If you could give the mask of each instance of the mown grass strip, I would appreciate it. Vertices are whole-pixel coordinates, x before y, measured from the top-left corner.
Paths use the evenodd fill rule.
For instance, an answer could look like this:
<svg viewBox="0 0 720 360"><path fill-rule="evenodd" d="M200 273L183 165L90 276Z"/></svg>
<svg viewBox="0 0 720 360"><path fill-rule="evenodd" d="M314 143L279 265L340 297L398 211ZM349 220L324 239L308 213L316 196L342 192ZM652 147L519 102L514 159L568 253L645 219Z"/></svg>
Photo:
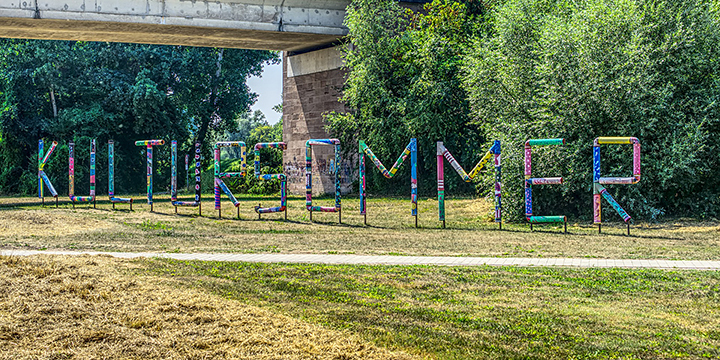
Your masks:
<svg viewBox="0 0 720 360"><path fill-rule="evenodd" d="M612 269L590 269L490 267L364 266L263 264L211 262L187 262L168 260L148 260L149 273L173 278L182 286L200 287L248 303L268 307L287 314L338 329L348 329L382 346L443 359L589 358L593 359L618 358L720 358L720 272Z"/></svg>

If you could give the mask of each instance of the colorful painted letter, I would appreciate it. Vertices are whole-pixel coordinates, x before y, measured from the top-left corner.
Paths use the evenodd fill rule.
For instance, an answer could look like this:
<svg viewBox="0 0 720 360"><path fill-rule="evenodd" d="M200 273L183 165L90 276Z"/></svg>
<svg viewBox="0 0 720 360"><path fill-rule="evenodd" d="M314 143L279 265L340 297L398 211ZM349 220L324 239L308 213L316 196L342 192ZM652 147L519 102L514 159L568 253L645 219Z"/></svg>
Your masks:
<svg viewBox="0 0 720 360"><path fill-rule="evenodd" d="M392 178L409 155L411 156L411 215L417 218L417 142L414 137L406 147L403 152L389 171L385 167L366 144L363 140L359 140L359 152L360 158L359 173L360 187L359 191L360 201L360 215L366 215L366 184L365 155L367 155L374 164L377 169L388 179Z"/></svg>
<svg viewBox="0 0 720 360"><path fill-rule="evenodd" d="M51 155L57 146L58 143L54 141L51 145L46 154L44 154L44 141L41 139L38 144L38 197L42 199L44 198L44 189L43 182L47 185L48 189L53 197L57 198L58 195L54 187L50 181L47 175L44 171L44 168L48 161Z"/></svg>
<svg viewBox="0 0 720 360"><path fill-rule="evenodd" d="M495 212L495 222L502 223L501 184L501 141L495 140L492 147L488 151L468 174L444 146L443 142L437 142L437 182L439 214L439 220L445 222L444 189L444 162L443 158L445 158L465 182L470 182L477 177L477 176L491 158L494 158L495 174L495 203L496 207Z"/></svg>
<svg viewBox="0 0 720 360"><path fill-rule="evenodd" d="M171 201L174 207L182 206L197 207L201 206L201 164L200 159L201 147L201 143L195 143L195 199L191 202L177 201L177 141L172 139L171 144Z"/></svg>
<svg viewBox="0 0 720 360"><path fill-rule="evenodd" d="M96 144L95 139L91 140L90 157L90 196L85 197L83 196L75 196L74 193L75 167L74 160L74 148L75 144L71 141L68 145L69 151L69 197L72 202L91 202L95 201L95 164Z"/></svg>
<svg viewBox="0 0 720 360"><path fill-rule="evenodd" d="M532 146L546 146L565 145L565 139L530 139L525 144L525 194L526 220L531 223L566 223L566 216L562 215L550 216L534 216L532 208L532 185L559 185L563 183L563 177L532 178Z"/></svg>
<svg viewBox="0 0 720 360"><path fill-rule="evenodd" d="M336 139L311 139L306 142L306 208L310 213L310 220L312 220L312 211L329 212L339 212L339 221L341 221L341 199L340 176L339 168L341 163L340 144L340 140ZM312 145L335 145L335 160L334 164L335 184L335 206L331 207L313 206L312 201Z"/></svg>
<svg viewBox="0 0 720 360"><path fill-rule="evenodd" d="M185 156L185 165L186 179L185 188L188 189L189 185L189 156L187 153Z"/></svg>
<svg viewBox="0 0 720 360"><path fill-rule="evenodd" d="M637 184L640 180L641 176L640 163L641 165L640 157L641 153L639 140L634 137L599 137L595 139L593 147L593 193L594 215L594 224L601 224L601 197L605 198L623 219L627 223L632 220L628 213L621 207L609 193L603 184ZM601 177L600 144L633 144L633 177Z"/></svg>
<svg viewBox="0 0 720 360"><path fill-rule="evenodd" d="M280 180L281 186L281 203L279 207L263 208L259 206L255 206L255 211L259 214L266 213L285 212L285 218L287 218L287 179L285 173L275 174L260 174L260 150L264 148L275 148L283 151L287 149L287 144L283 142L275 142L271 143L259 143L254 146L254 171L256 178L264 180L271 180L276 179Z"/></svg>
<svg viewBox="0 0 720 360"><path fill-rule="evenodd" d="M153 146L161 146L165 144L165 140L142 140L134 142L136 146L146 146L147 152L147 201L150 206L151 204L151 212L153 208Z"/></svg>
<svg viewBox="0 0 720 360"><path fill-rule="evenodd" d="M221 190L227 195L235 207L238 207L240 204L236 198L229 189L222 179L223 178L243 177L247 175L246 162L246 143L239 141L232 141L230 142L219 142L214 145L214 163L215 179L214 181L215 209L219 211L221 210ZM220 162L221 148L225 147L241 147L241 172L221 172Z"/></svg>
<svg viewBox="0 0 720 360"><path fill-rule="evenodd" d="M109 139L108 144L108 151L109 161L108 166L109 176L108 181L109 179L108 189L109 199L111 203L128 203L132 205L133 199L129 198L119 198L115 197L114 188L114 141Z"/></svg>

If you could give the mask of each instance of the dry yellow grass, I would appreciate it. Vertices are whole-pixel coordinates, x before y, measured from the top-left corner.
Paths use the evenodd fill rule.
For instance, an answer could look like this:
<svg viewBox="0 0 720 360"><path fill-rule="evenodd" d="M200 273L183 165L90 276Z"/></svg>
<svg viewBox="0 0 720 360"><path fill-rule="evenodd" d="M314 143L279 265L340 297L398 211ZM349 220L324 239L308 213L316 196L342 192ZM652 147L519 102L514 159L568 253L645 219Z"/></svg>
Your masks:
<svg viewBox="0 0 720 360"><path fill-rule="evenodd" d="M657 224L647 223L634 224L631 237L625 236L625 226L620 223L605 223L601 235L591 223L573 222L568 224L569 234L562 234L562 226L537 226L532 233L526 224L505 224L500 232L492 221L492 204L484 199L447 199L447 229L441 229L437 216L437 201L423 198L419 202L419 229L414 228L409 199L368 199L368 226L364 226L357 198L343 198L343 224L337 224L337 213L313 214L314 223L310 223L303 198L289 199L288 222L282 221L282 214L265 214L259 222L252 206L261 203L265 206L276 204L278 199L274 197L240 197L240 221L232 204L223 198L223 220L218 220L211 200L206 194L202 218L197 215L197 209L180 208L177 216L166 195L157 195L155 199L155 213L149 212L149 206L138 199L133 212L127 211L127 205L120 205L113 212L109 203L98 203L97 210L87 205L78 205L74 211L69 204L41 208L36 198L0 198L0 228L0 249L68 249L110 251L235 252L256 253L274 252L289 253L331 253L527 257L656 258L665 259L712 260L720 258L720 224L716 221L675 220ZM319 204L331 203L330 199L320 199ZM13 207L9 204L26 204Z"/></svg>
<svg viewBox="0 0 720 360"><path fill-rule="evenodd" d="M5 211L0 213L0 232L9 237L20 236L71 236L86 232L90 229L97 231L109 231L117 227L112 223L81 214L65 213L56 213L27 210L18 210L16 211Z"/></svg>
<svg viewBox="0 0 720 360"><path fill-rule="evenodd" d="M410 359L408 354L393 353L362 341L347 332L330 330L194 289L179 289L170 285L165 278L135 274L139 263L102 257L36 257L28 258L0 257L0 358L5 359Z"/></svg>

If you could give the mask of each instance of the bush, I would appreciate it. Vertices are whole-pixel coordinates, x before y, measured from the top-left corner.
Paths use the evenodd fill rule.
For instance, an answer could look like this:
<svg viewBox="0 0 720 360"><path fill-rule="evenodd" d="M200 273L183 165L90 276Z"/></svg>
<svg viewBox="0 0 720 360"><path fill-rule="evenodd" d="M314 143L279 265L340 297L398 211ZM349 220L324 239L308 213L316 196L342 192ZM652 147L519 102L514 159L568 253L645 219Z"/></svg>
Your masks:
<svg viewBox="0 0 720 360"><path fill-rule="evenodd" d="M656 0L509 0L491 12L492 36L477 39L465 59L464 86L469 95L476 123L485 128L490 139L501 139L503 144L505 210L512 218L519 219L523 213L523 142L530 138L565 137L568 146L534 152L533 174L537 176L565 176L564 186L549 186L535 192L537 214L567 214L590 220L592 213L592 142L597 136L636 136L642 143L642 180L638 185L608 187L620 204L636 218L654 219L661 215L711 217L720 215L720 95L720 26L717 1L681 0L671 2ZM626 176L631 173L631 147L616 145L603 148L603 175Z"/></svg>

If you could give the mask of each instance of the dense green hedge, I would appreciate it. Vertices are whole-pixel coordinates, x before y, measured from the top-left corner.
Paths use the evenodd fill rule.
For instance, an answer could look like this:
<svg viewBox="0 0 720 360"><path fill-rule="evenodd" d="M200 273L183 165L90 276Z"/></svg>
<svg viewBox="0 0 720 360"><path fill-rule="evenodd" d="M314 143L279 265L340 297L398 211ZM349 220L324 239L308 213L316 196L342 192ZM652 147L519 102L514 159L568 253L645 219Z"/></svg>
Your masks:
<svg viewBox="0 0 720 360"><path fill-rule="evenodd" d="M608 186L610 192L635 218L654 219L664 215L703 217L720 216L720 14L718 0L575 0L435 1L426 8L426 15L409 14L388 0L355 0L347 18L351 42L346 55L349 72L344 99L351 108L350 113L329 115L331 129L348 140L358 135L383 157L393 159L410 136L418 136L421 154L421 195L434 196L435 141L441 140L466 168L472 166L495 138L502 141L504 209L512 220L523 217L523 146L526 139L565 137L567 146L535 150L533 173L538 176L564 176L564 186L535 186L535 209L538 214L567 214L576 219L592 218L592 142L598 136L637 136L642 143L642 182L631 186ZM630 146L604 146L603 151L603 175L628 176L632 171ZM448 194L473 191L460 185L457 176L446 174ZM396 188L399 180L374 182L374 189L381 192ZM492 171L476 183L480 194L488 194ZM618 219L607 205L606 219Z"/></svg>
<svg viewBox="0 0 720 360"><path fill-rule="evenodd" d="M566 213L588 219L592 214L592 142L597 136L635 136L642 142L642 181L636 185L607 187L633 216L652 220L662 215L709 217L720 215L720 28L717 9L711 2L696 0L667 1L651 0L510 0L492 11L490 19L494 30L492 36L477 40L466 58L465 81L476 122L485 126L489 137L501 139L504 144L506 210L516 218L521 214L523 199L523 142L530 138L561 137L567 139L567 146L539 151L534 160L534 175L563 175L566 181L563 186L549 186L536 196L539 214ZM628 177L632 171L630 146L603 146L603 174ZM611 209L606 206L606 218L618 219Z"/></svg>

